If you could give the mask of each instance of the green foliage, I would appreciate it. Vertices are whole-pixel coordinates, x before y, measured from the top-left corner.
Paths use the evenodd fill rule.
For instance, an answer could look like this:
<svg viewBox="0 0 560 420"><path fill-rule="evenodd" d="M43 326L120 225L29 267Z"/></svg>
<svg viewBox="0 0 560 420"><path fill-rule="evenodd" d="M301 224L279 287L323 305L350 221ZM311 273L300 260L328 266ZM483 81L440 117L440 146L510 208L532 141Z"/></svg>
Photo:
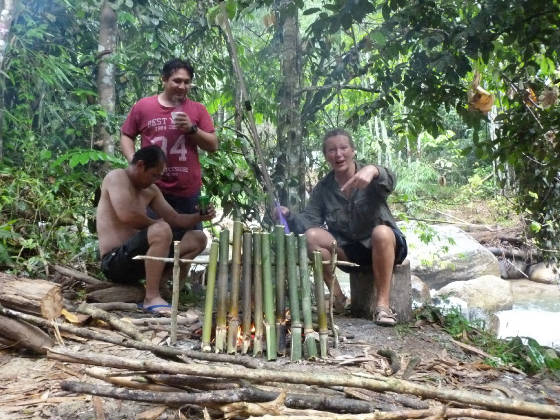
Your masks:
<svg viewBox="0 0 560 420"><path fill-rule="evenodd" d="M481 349L493 357L485 361L493 366L504 364L514 366L529 374L534 374L545 371L551 372L557 375L560 374L560 358L554 355L554 351L549 352L534 339L526 337L515 337L508 339L499 339L492 333L484 329L483 323L479 321L469 322L461 313L459 309L453 308L444 314L437 307L426 306L419 309L416 314L417 319L439 324L454 338L471 344Z"/></svg>

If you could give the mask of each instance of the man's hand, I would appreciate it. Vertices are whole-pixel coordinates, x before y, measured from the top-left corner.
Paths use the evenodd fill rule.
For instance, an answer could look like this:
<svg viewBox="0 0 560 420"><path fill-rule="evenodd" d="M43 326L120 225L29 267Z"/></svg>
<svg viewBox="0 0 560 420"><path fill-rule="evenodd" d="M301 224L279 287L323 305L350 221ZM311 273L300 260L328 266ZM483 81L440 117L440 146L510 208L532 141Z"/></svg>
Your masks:
<svg viewBox="0 0 560 420"><path fill-rule="evenodd" d="M207 213L203 214L204 215L199 215L201 221L209 221L216 217L216 212L213 206L211 205L209 205L207 209Z"/></svg>
<svg viewBox="0 0 560 420"><path fill-rule="evenodd" d="M283 217L286 218L290 215L290 209L284 206L277 206L275 210L272 215L275 222L280 222L279 211Z"/></svg>
<svg viewBox="0 0 560 420"><path fill-rule="evenodd" d="M367 187L375 177L379 176L379 171L376 166L372 165L367 165L362 168L351 177L341 188L341 192L352 191L357 188L358 189L363 189Z"/></svg>
<svg viewBox="0 0 560 420"><path fill-rule="evenodd" d="M173 111L172 114L173 121L175 126L182 131L182 132L187 133L192 129L193 125L189 117L186 113L177 111Z"/></svg>

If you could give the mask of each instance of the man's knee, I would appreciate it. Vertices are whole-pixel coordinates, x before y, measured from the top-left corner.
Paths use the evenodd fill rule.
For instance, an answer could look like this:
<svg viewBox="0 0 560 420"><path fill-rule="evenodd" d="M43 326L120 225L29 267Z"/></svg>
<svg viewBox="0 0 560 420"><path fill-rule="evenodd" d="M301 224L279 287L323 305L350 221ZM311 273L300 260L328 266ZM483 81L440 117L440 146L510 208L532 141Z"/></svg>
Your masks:
<svg viewBox="0 0 560 420"><path fill-rule="evenodd" d="M207 237L203 231L197 230L193 230L186 232L182 239L182 247L185 252L189 253L193 252L197 254L197 255L205 249L207 244Z"/></svg>
<svg viewBox="0 0 560 420"><path fill-rule="evenodd" d="M384 246L391 245L395 246L396 240L395 235L393 231L389 226L383 225L377 225L372 231L371 237L372 247L379 246Z"/></svg>
<svg viewBox="0 0 560 420"><path fill-rule="evenodd" d="M159 221L152 225L148 229L148 241L150 244L155 243L166 243L170 244L172 240L172 230L170 226L167 222Z"/></svg>

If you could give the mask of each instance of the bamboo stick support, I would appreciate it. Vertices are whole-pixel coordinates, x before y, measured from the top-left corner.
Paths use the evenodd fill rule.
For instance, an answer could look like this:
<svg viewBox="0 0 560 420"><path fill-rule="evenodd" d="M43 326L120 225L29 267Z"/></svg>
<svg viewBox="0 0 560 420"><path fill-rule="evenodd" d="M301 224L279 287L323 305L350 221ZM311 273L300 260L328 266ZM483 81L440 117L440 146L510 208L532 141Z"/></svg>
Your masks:
<svg viewBox="0 0 560 420"><path fill-rule="evenodd" d="M288 277L291 323L291 360L296 361L300 360L302 356L302 348L301 344L302 330L302 325L300 316L299 293L297 270L296 261L297 263L296 239L294 233L285 235L286 243L287 279Z"/></svg>
<svg viewBox="0 0 560 420"><path fill-rule="evenodd" d="M333 290L334 282L336 278L335 276L337 263L337 242L333 240L331 244L331 256L330 261L325 261L330 264L329 268L331 276L330 277L330 284L328 285L330 293L329 300L329 317L334 340L334 349L338 348L339 344L339 335L338 326L334 322L334 316L333 305L334 301Z"/></svg>
<svg viewBox="0 0 560 420"><path fill-rule="evenodd" d="M321 358L326 358L328 354L328 330L327 319L324 295L324 286L323 271L322 256L319 251L313 251L314 263L314 273L315 293L318 318L320 353Z"/></svg>
<svg viewBox="0 0 560 420"><path fill-rule="evenodd" d="M252 288L252 232L244 232L243 237L243 328L242 353L246 354L250 348L251 342L251 319L252 321L251 312L252 300L251 296Z"/></svg>
<svg viewBox="0 0 560 420"><path fill-rule="evenodd" d="M202 333L202 343L201 347L202 351L208 352L211 351L211 338L212 322L214 298L214 294L216 278L218 256L219 250L219 242L213 241L210 248L210 254L207 275L204 318Z"/></svg>
<svg viewBox="0 0 560 420"><path fill-rule="evenodd" d="M138 255L134 257L131 259L136 260L150 260L168 262L174 262L174 258L164 257L158 257L143 255ZM182 264L193 264L191 263L206 265L204 264L209 264L209 260L195 259L184 259L180 258L179 261Z"/></svg>
<svg viewBox="0 0 560 420"><path fill-rule="evenodd" d="M226 325L227 311L228 268L229 250L229 230L225 229L220 232L219 241L218 283L217 294L218 295L217 304L216 329L215 344L215 349L217 353L222 352L226 349L226 337L227 329Z"/></svg>
<svg viewBox="0 0 560 420"><path fill-rule="evenodd" d="M174 252L172 278L172 296L171 315L170 338L170 344L175 346L177 339L177 318L179 298L180 280L180 265L179 261L180 257L180 241L174 241Z"/></svg>
<svg viewBox="0 0 560 420"><path fill-rule="evenodd" d="M277 353L283 356L286 354L286 314L285 301L286 279L285 250L284 225L277 225L274 229L274 233L276 249L275 267L276 277L276 321Z"/></svg>
<svg viewBox="0 0 560 420"><path fill-rule="evenodd" d="M300 281L302 293L302 309L304 325L304 345L307 352L307 359L315 358L317 355L317 349L315 339L315 331L313 331L311 301L311 290L308 267L307 242L305 234L299 234L298 239L299 267Z"/></svg>
<svg viewBox="0 0 560 420"><path fill-rule="evenodd" d="M262 233L262 252L263 286L264 306L264 310L265 318L263 324L265 329L265 333L267 346L267 360L275 360L277 356L277 345L275 321L274 290L273 290L271 266L270 237L270 233Z"/></svg>
<svg viewBox="0 0 560 420"><path fill-rule="evenodd" d="M255 332L253 344L253 355L257 356L262 353L263 325L263 295L262 272L262 261L261 257L262 247L261 242L262 234L257 232L253 234L253 249L254 269L253 273L254 289L254 322Z"/></svg>
<svg viewBox="0 0 560 420"><path fill-rule="evenodd" d="M228 317L228 326L227 349L227 354L233 354L237 353L237 342L239 327L239 286L241 271L241 249L242 231L243 229L241 221L235 220L233 227L232 265L231 274L231 284L230 305L230 309Z"/></svg>

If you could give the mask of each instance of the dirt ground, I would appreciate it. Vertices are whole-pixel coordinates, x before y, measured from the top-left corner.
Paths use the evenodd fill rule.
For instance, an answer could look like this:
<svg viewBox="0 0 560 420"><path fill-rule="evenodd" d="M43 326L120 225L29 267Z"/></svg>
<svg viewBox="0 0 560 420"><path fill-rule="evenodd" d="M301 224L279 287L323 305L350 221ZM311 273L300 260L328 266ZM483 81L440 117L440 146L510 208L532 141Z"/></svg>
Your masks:
<svg viewBox="0 0 560 420"><path fill-rule="evenodd" d="M327 360L292 362L286 357L265 364L271 368L296 371L321 372L333 371L342 373L355 372L388 375L407 379L416 383L471 391L494 396L515 398L548 404L560 405L560 383L544 377L531 377L506 369L495 369L483 363L480 356L465 352L451 341L450 337L437 326L427 325L420 327L400 325L395 328L378 327L370 321L340 316L335 320L340 329L340 344L338 349L332 348L334 338L330 337L330 356ZM69 393L60 389L60 382L67 380L108 385L86 374L86 365L63 363L23 352L16 352L7 349L0 351L0 419L169 419L204 418L199 407L167 407L160 404L151 404ZM136 360L156 358L151 353L71 336L63 338L65 348L80 352L84 351L116 355ZM375 403L378 409L387 411L408 408L419 408L435 404L435 401L425 401L415 396L390 393L370 393L353 395ZM393 375L389 360L377 354L380 349L390 349L397 354L401 367ZM317 394L318 389L312 386L285 385L288 392ZM196 337L179 341L178 346L196 349L201 344ZM326 391L338 396L348 396L351 390L336 387ZM165 338L166 333L161 331L151 337L154 344ZM193 363L209 363L201 360ZM407 371L409 365L414 368Z"/></svg>

